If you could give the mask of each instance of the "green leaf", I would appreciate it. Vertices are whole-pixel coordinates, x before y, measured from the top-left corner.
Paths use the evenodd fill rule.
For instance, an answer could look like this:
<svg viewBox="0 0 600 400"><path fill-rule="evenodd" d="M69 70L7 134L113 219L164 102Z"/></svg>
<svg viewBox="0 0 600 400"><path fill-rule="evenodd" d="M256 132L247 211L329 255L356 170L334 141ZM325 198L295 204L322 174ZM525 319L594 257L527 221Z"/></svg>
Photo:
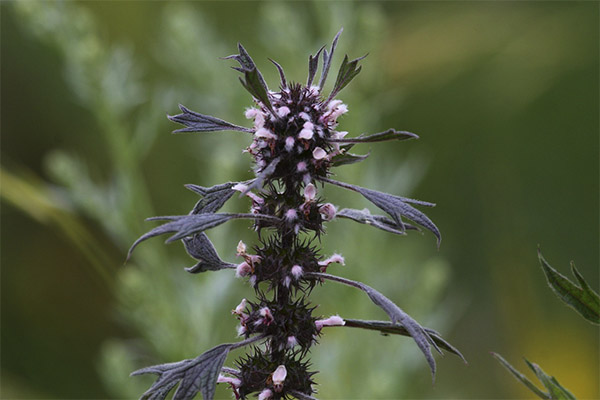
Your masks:
<svg viewBox="0 0 600 400"><path fill-rule="evenodd" d="M550 394L546 393L541 390L534 384L523 374L517 370L509 363L502 357L499 354L492 352L492 356L498 360L502 365L512 373L514 377L526 386L538 396L543 399L551 399Z"/></svg>
<svg viewBox="0 0 600 400"><path fill-rule="evenodd" d="M348 84L349 84L360 71L362 67L358 67L358 62L365 58L366 55L355 59L348 62L348 56L346 55L340 67L336 81L333 89L328 98L327 102L332 99Z"/></svg>
<svg viewBox="0 0 600 400"><path fill-rule="evenodd" d="M553 377L548 375L536 364L532 363L525 359L525 361L530 368L534 371L537 377L549 392L550 398L553 399L560 400L564 399L569 400L576 400L575 396L571 393L565 388Z"/></svg>
<svg viewBox="0 0 600 400"><path fill-rule="evenodd" d="M581 286L579 287L549 265L542 255L538 248L538 257L543 270L546 276L549 285L561 300L574 309L587 320L595 324L600 324L600 299L597 293L593 291L575 267L573 263L571 264L572 272Z"/></svg>
<svg viewBox="0 0 600 400"><path fill-rule="evenodd" d="M343 153L337 155L333 157L330 164L334 167L356 163L360 162L364 160L369 157L370 153L364 155L360 155L349 153Z"/></svg>
<svg viewBox="0 0 600 400"><path fill-rule="evenodd" d="M386 141L393 140L400 140L417 139L420 137L413 133L405 131L398 131L392 128L387 130L386 131L365 136L364 134L357 137L351 138L327 139L331 142L348 143L365 143Z"/></svg>

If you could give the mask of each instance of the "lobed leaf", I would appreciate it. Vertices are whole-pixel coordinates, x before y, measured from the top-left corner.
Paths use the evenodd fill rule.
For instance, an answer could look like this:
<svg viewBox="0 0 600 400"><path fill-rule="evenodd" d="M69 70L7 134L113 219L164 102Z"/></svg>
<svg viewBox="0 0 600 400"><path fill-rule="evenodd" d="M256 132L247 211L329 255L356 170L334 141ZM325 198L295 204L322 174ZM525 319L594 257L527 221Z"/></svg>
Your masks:
<svg viewBox="0 0 600 400"><path fill-rule="evenodd" d="M167 233L176 233L165 241L169 243L223 224L229 220L239 218L273 220L279 222L278 218L271 216L259 214L240 214L218 213L202 213L188 215L168 216L154 217L146 220L166 220L170 221L151 230L136 240L128 251L127 259L129 259L133 251L138 244L150 238Z"/></svg>
<svg viewBox="0 0 600 400"><path fill-rule="evenodd" d="M331 61L333 57L335 49L336 49L338 40L343 31L342 27L338 32L334 38L329 53L325 48L323 58L323 66L319 83L319 90L322 90L326 81L329 70L331 65Z"/></svg>
<svg viewBox="0 0 600 400"><path fill-rule="evenodd" d="M393 220L384 216L376 215L372 215L368 209L359 210L346 208L336 212L336 217L351 219L357 222L373 226L388 232L400 235L406 235L405 230L409 229L412 230L418 230L420 229L410 224L404 223L403 227L398 226Z"/></svg>
<svg viewBox="0 0 600 400"><path fill-rule="evenodd" d="M214 397L217 380L226 358L230 351L263 339L266 336L260 335L232 344L222 344L211 349L196 358L173 363L161 364L140 369L129 375L134 376L145 374L157 374L158 378L148 390L142 395L141 400L164 400L171 390L178 384L180 384L173 396L173 400L192 400L199 391L204 400L212 400Z"/></svg>
<svg viewBox="0 0 600 400"><path fill-rule="evenodd" d="M208 188L192 184L186 184L185 187L190 190L198 194L202 197L196 204L190 214L213 213L219 210L233 195L235 191L231 189L237 183L229 182L226 183L217 185Z"/></svg>
<svg viewBox="0 0 600 400"><path fill-rule="evenodd" d="M581 286L580 287L573 283L567 278L551 267L543 257L540 250L538 248L538 257L542 268L546 276L547 281L550 287L561 300L571 307L587 320L595 324L600 324L600 297L595 293L576 269L574 263L571 264L572 272Z"/></svg>
<svg viewBox="0 0 600 400"><path fill-rule="evenodd" d="M435 379L436 365L435 361L431 352L431 345L441 354L441 350L428 332L411 317L407 314L389 299L379 292L366 284L326 273L318 273L314 272L306 274L306 276L327 279L348 285L359 289L365 292L373 302L385 311L393 324L400 324L405 328L425 356L431 371L433 379Z"/></svg>
<svg viewBox="0 0 600 400"><path fill-rule="evenodd" d="M186 126L187 127L173 131L173 133L196 132L225 131L229 130L247 132L251 133L253 130L248 128L242 127L214 117L198 113L191 110L180 104L179 107L183 113L177 115L167 117L172 121Z"/></svg>
<svg viewBox="0 0 600 400"><path fill-rule="evenodd" d="M362 67L358 67L358 62L365 58L366 55L355 59L348 62L348 56L346 55L340 67L336 81L333 89L328 98L326 102L328 102L336 96L344 87L348 85L361 70Z"/></svg>
<svg viewBox="0 0 600 400"><path fill-rule="evenodd" d="M165 399L171 390L178 384L180 384L173 396L173 400L192 400L200 391L204 400L212 400L214 396L218 375L230 350L233 348L233 344L222 344L204 353L198 357L192 360L185 360L175 363L163 364L141 369L136 371L130 375L133 376L150 373L160 375L152 386L142 395L141 399Z"/></svg>
<svg viewBox="0 0 600 400"><path fill-rule="evenodd" d="M229 268L235 268L235 265L224 261L220 258L216 250L206 234L204 232L195 234L191 237L184 238L183 242L188 255L200 261L193 266L185 269L191 273L199 273L209 271L214 271Z"/></svg>
<svg viewBox="0 0 600 400"><path fill-rule="evenodd" d="M327 139L331 142L346 143L367 143L387 141L394 140L402 140L417 139L420 137L413 133L405 131L398 131L392 128L387 130L386 131L365 136L364 134L357 137L351 138L353 137L348 138L348 137L336 139Z"/></svg>
<svg viewBox="0 0 600 400"><path fill-rule="evenodd" d="M433 203L397 196L333 180L326 178L318 178L322 181L360 193L361 195L391 216L398 230L403 231L407 229L407 225L402 220L403 216L423 227L429 230L436 236L438 248L441 241L441 233L435 224L422 212L411 206L410 204L416 204L429 207L436 206Z"/></svg>
<svg viewBox="0 0 600 400"><path fill-rule="evenodd" d="M224 59L235 59L241 66L233 68L244 74L244 79L240 78L240 82L253 97L261 102L264 106L268 108L275 117L276 115L273 109L268 96L268 88L266 83L251 57L241 44L238 43L239 54L226 57Z"/></svg>

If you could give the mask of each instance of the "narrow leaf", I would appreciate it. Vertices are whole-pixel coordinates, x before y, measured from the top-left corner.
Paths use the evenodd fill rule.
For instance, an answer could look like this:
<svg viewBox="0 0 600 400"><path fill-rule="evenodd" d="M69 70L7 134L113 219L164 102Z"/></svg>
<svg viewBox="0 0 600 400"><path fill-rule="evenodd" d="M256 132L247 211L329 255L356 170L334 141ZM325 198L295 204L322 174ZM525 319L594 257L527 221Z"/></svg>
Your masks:
<svg viewBox="0 0 600 400"><path fill-rule="evenodd" d="M536 375L538 379L544 386L547 389L551 399L555 400L577 400L566 388L562 387L554 377L547 375L537 364L529 362L526 358L525 361L529 367Z"/></svg>
<svg viewBox="0 0 600 400"><path fill-rule="evenodd" d="M390 318L393 324L399 324L405 327L407 331L425 356L431 370L432 378L435 380L436 364L431 352L431 344L441 354L440 349L427 331L412 318L389 299L382 294L366 284L329 274L316 272L305 274L308 276L319 278L327 279L348 285L359 289L365 292L373 302L385 311Z"/></svg>
<svg viewBox="0 0 600 400"><path fill-rule="evenodd" d="M287 83L284 71L280 64L269 58L270 61L275 65L278 70L280 77L280 83L281 89L283 89L287 88Z"/></svg>
<svg viewBox="0 0 600 400"><path fill-rule="evenodd" d="M358 155L345 152L341 152L343 153L337 155L333 157L330 164L334 167L351 164L357 163L362 161L369 157L370 153L363 155Z"/></svg>
<svg viewBox="0 0 600 400"><path fill-rule="evenodd" d="M501 356L499 354L492 352L492 356L498 360L505 368L513 374L513 376L527 387L539 397L543 399L551 399L550 394L546 393L541 390L534 384L523 374L517 370Z"/></svg>
<svg viewBox="0 0 600 400"><path fill-rule="evenodd" d="M414 230L419 230L418 228L405 222L403 227L399 226L391 219L384 216L376 215L372 215L368 209L359 210L346 208L336 212L336 217L351 219L357 222L373 226L388 232L400 235L406 235L405 230L409 229Z"/></svg>
<svg viewBox="0 0 600 400"><path fill-rule="evenodd" d="M598 294L594 292L584 280L577 270L572 266L574 275L582 286L580 287L576 285L549 265L542 255L538 248L538 257L542 268L546 276L547 281L550 287L561 300L571 307L586 319L595 324L600 324L600 300Z"/></svg>
<svg viewBox="0 0 600 400"><path fill-rule="evenodd" d="M297 399L300 400L318 400L318 399L312 396L302 392L295 390L288 392Z"/></svg>
<svg viewBox="0 0 600 400"><path fill-rule="evenodd" d="M394 129L388 129L386 131L369 135L361 135L357 137L351 138L353 137L348 138L348 137L337 139L327 139L331 142L346 143L367 143L387 141L394 140L400 140L417 139L420 137L413 133L405 131L398 131Z"/></svg>
<svg viewBox="0 0 600 400"><path fill-rule="evenodd" d="M178 105L182 112L182 114L171 116L166 116L172 121L186 126L187 127L173 131L173 133L194 132L225 131L228 130L247 132L253 132L253 130L248 128L242 127L208 115L204 115L190 110L182 105Z"/></svg>
<svg viewBox="0 0 600 400"><path fill-rule="evenodd" d="M319 90L322 90L326 81L329 70L331 65L331 61L333 57L335 49L336 49L338 40L343 31L343 28L341 28L336 35L333 40L330 50L330 52L324 51L323 62L323 66L319 83Z"/></svg>
<svg viewBox="0 0 600 400"><path fill-rule="evenodd" d="M395 324L385 321L370 321L349 319L343 318L345 322L344 327L348 327L359 328L369 330L375 330L385 334L396 334L410 337L410 335L404 326ZM466 364L467 362L463 355L453 346L443 339L436 331L427 328L423 328L432 338L437 345L441 348L460 357Z"/></svg>
<svg viewBox="0 0 600 400"><path fill-rule="evenodd" d="M438 247L441 241L441 233L435 224L422 212L412 206L408 203L431 207L436 204L418 200L401 197L337 181L326 178L318 178L322 181L360 193L361 195L391 216L400 231L407 229L406 225L402 220L403 216L423 227L429 230L436 236Z"/></svg>
<svg viewBox="0 0 600 400"><path fill-rule="evenodd" d="M320 55L323 50L326 46L322 46L318 51L315 56L309 55L309 72L306 87L310 87L311 86L318 67Z"/></svg>

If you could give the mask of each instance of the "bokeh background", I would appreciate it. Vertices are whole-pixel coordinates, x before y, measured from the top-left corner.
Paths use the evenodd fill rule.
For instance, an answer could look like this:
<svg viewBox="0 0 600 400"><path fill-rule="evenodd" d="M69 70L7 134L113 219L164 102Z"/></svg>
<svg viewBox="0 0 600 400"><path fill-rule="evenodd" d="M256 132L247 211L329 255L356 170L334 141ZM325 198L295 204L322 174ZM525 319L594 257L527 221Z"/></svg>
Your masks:
<svg viewBox="0 0 600 400"><path fill-rule="evenodd" d="M291 80L305 82L308 57L344 27L333 69L347 52L353 58L369 52L360 75L339 95L351 109L339 127L356 135L394 127L419 133L421 140L361 147L372 156L363 163L338 169L337 178L355 184L438 203L428 213L441 229L444 238L439 252L430 233L398 237L349 221L333 221L323 242L325 254L341 251L348 264L335 272L377 288L425 325L438 330L466 355L468 367L451 354L440 359L434 386L423 358L410 339L342 329L329 330L312 354L322 399L446 398L505 399L532 398L488 353L495 350L524 372L523 356L540 365L580 398L599 399L599 331L562 304L547 287L535 253L539 243L548 262L567 275L571 259L597 291L598 283L599 4L594 2L47 2L1 2L2 260L1 398L6 399L135 399L153 381L151 377L128 378L129 372L142 366L194 357L214 345L234 340L236 321L228 312L252 291L226 271L189 276L182 268L193 264L178 243L166 247L158 238L141 245L130 263L123 265L127 247L153 224L143 220L148 216L187 213L197 199L182 184L208 185L250 178L250 159L240 151L249 143L245 134L229 132L172 136L165 113L177 113L177 103L244 125L243 111L252 101L223 57L235 53L238 40L244 44L273 88L279 79L267 56L279 61ZM329 283L313 292L321 313L357 318L386 318L362 293ZM223 258L233 262L237 241L254 242L247 223L235 221L208 233ZM325 194L336 204L357 208L368 206L359 196L329 187ZM248 203L235 197L225 210L245 211ZM225 388L218 388L218 398L231 398Z"/></svg>

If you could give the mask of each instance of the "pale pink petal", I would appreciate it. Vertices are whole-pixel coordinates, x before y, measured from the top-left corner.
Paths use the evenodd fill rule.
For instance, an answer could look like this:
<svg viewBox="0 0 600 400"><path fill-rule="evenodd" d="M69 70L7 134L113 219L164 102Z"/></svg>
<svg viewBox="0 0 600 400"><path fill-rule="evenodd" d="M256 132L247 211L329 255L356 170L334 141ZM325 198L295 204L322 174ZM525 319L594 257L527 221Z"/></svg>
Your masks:
<svg viewBox="0 0 600 400"><path fill-rule="evenodd" d="M302 172L306 171L307 167L306 163L303 161L299 161L297 165L297 170L298 172Z"/></svg>
<svg viewBox="0 0 600 400"><path fill-rule="evenodd" d="M251 273L252 269L250 265L245 261L241 263L236 267L236 277L244 277Z"/></svg>
<svg viewBox="0 0 600 400"><path fill-rule="evenodd" d="M240 240L237 246L237 256L241 256L245 254L246 254L246 244L241 240Z"/></svg>
<svg viewBox="0 0 600 400"><path fill-rule="evenodd" d="M287 346L288 348L292 348L299 344L298 343L296 336L289 336L287 339Z"/></svg>
<svg viewBox="0 0 600 400"><path fill-rule="evenodd" d="M286 116L290 113L290 109L286 106L282 106L284 107L280 107L277 111L277 115L278 113L279 117L283 117L282 118Z"/></svg>
<svg viewBox="0 0 600 400"><path fill-rule="evenodd" d="M320 330L325 326L341 326L345 325L345 321L339 316L337 314L326 319L319 320L315 321L315 324L318 330Z"/></svg>
<svg viewBox="0 0 600 400"><path fill-rule="evenodd" d="M317 160L319 160L323 159L327 156L327 152L321 148L320 147L316 147L313 151L313 158Z"/></svg>
<svg viewBox="0 0 600 400"><path fill-rule="evenodd" d="M291 137L287 137L285 141L285 150L289 152L293 150L293 145L294 147L295 142L294 138L290 136Z"/></svg>
<svg viewBox="0 0 600 400"><path fill-rule="evenodd" d="M336 210L335 206L331 203L327 203L320 206L319 211L319 212L325 221L329 221L336 217Z"/></svg>
<svg viewBox="0 0 600 400"><path fill-rule="evenodd" d="M225 376L220 374L217 379L217 383L226 383L231 384L235 389L239 388L241 384L241 380L237 378Z"/></svg>
<svg viewBox="0 0 600 400"><path fill-rule="evenodd" d="M303 268L299 265L294 265L291 270L291 274L293 275L295 279L299 279L303 274Z"/></svg>
<svg viewBox="0 0 600 400"><path fill-rule="evenodd" d="M264 389L258 396L258 400L267 400L271 399L273 394L271 390L269 389Z"/></svg>
<svg viewBox="0 0 600 400"><path fill-rule="evenodd" d="M287 371L285 366L283 365L279 365L272 375L273 384L275 392L280 392L283 388L283 383L285 380L287 375Z"/></svg>
<svg viewBox="0 0 600 400"><path fill-rule="evenodd" d="M307 185L304 190L304 197L306 202L308 202L313 201L316 195L316 187L311 183Z"/></svg>

